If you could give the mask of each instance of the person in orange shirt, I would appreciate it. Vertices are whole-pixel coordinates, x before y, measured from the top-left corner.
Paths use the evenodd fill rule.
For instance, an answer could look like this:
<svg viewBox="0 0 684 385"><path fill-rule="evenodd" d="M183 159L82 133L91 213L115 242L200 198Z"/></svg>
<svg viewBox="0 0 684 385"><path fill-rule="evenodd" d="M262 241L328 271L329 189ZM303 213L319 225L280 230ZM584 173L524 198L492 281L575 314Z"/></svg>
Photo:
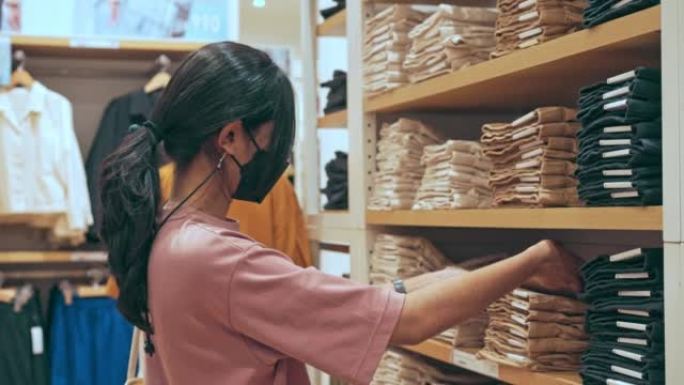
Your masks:
<svg viewBox="0 0 684 385"><path fill-rule="evenodd" d="M307 230L302 211L299 206L293 187L284 173L260 205L252 202L235 200L230 206L226 216L239 222L241 232L270 248L276 249L291 257L295 264L302 267L313 266ZM173 188L174 164L170 163L160 168L160 186L161 198L163 202L168 200ZM107 284L109 294L113 297L118 297L118 289L114 279L110 278Z"/></svg>

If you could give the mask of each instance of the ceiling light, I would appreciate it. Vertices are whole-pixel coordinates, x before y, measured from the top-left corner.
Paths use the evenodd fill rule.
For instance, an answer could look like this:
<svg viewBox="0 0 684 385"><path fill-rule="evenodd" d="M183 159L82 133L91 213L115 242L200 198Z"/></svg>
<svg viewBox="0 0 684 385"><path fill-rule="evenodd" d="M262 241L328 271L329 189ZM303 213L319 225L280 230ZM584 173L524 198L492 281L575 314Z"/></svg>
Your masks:
<svg viewBox="0 0 684 385"><path fill-rule="evenodd" d="M253 6L257 8L264 8L266 5L266 0L253 0Z"/></svg>

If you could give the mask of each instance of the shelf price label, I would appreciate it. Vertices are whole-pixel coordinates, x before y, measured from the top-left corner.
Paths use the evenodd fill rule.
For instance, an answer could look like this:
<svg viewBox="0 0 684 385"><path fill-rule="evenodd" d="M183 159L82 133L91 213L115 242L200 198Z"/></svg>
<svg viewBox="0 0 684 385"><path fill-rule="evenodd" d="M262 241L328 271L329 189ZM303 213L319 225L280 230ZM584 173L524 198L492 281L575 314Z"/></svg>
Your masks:
<svg viewBox="0 0 684 385"><path fill-rule="evenodd" d="M497 363L490 361L476 358L475 354L454 349L452 352L452 363L455 365L469 370L486 376L498 379L499 377L499 367Z"/></svg>

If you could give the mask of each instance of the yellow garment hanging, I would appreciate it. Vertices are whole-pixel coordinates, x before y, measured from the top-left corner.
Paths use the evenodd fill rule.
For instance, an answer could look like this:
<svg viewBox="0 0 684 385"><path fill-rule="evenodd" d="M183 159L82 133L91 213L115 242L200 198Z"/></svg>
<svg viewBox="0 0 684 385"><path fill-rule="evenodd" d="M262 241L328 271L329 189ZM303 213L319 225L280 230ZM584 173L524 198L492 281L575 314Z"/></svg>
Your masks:
<svg viewBox="0 0 684 385"><path fill-rule="evenodd" d="M293 187L285 174L277 182L261 204L236 200L232 202L226 216L238 221L240 225L240 231L266 246L280 251L289 256L297 266L307 267L312 265L312 261L307 230L303 214L299 206ZM162 201L167 201L171 193L175 168L173 164L167 164L160 169L160 188ZM118 289L113 279L108 282L109 293L114 297L118 297Z"/></svg>

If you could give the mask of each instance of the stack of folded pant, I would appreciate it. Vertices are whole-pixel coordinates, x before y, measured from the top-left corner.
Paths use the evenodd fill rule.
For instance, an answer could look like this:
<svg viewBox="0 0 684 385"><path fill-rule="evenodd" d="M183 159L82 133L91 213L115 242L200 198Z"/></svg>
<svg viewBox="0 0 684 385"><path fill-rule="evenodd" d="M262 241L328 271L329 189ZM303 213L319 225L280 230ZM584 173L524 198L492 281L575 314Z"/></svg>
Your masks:
<svg viewBox="0 0 684 385"><path fill-rule="evenodd" d="M656 205L662 203L662 139L660 70L645 68L638 68L632 71L609 78L606 82L595 84L582 89L579 102L580 110L578 117L582 123L582 128L578 136L580 153L577 159L580 198L590 205L608 206L617 205Z"/></svg>
<svg viewBox="0 0 684 385"><path fill-rule="evenodd" d="M401 352L389 350L384 355L376 371L373 379L370 385L457 385L472 385L495 384L496 381L472 372L449 365L434 363L429 363L417 355L406 352Z"/></svg>
<svg viewBox="0 0 684 385"><path fill-rule="evenodd" d="M518 289L492 304L488 309L490 319L485 336L485 348L478 353L479 356L509 365L528 368L539 371L554 371L579 370L581 361L581 355L588 346L587 335L585 331L585 323L586 305L579 301L564 297L538 293L527 290Z"/></svg>
<svg viewBox="0 0 684 385"><path fill-rule="evenodd" d="M364 78L365 92L369 95L378 94L408 83L408 78L402 67L403 62L410 47L410 41L408 34L411 29L423 21L426 16L424 13L414 10L409 5L392 5L370 18L366 22L366 33L364 43L364 55L363 59L364 67Z"/></svg>
<svg viewBox="0 0 684 385"><path fill-rule="evenodd" d="M411 48L404 62L404 68L408 74L410 81L414 83L468 66L488 60L495 47L494 29L497 13L494 8L474 7L462 7L450 5L440 5L434 13L410 32L408 36L412 43Z"/></svg>
<svg viewBox="0 0 684 385"><path fill-rule="evenodd" d="M585 285L584 299L591 305L587 318L587 331L590 336L590 347L583 357L583 364L581 372L585 384L657 385L664 384L664 332L663 309L663 248L648 248L631 250L610 256L601 256L585 264L581 269Z"/></svg>
<svg viewBox="0 0 684 385"><path fill-rule="evenodd" d="M380 132L380 139L377 144L376 165L377 170L374 176L373 190L369 202L369 210L410 209L414 202L416 192L420 186L425 166L421 165L421 157L425 146L437 143L441 140L438 135L430 128L417 121L402 118L392 124L384 124Z"/></svg>
<svg viewBox="0 0 684 385"><path fill-rule="evenodd" d="M484 154L492 161L493 167L490 177L490 184L493 189L495 205L556 206L569 206L578 204L575 158L577 154L576 134L580 126L575 120L577 111L563 107L541 107L510 123L499 123L485 124L482 129L483 133L481 140Z"/></svg>
<svg viewBox="0 0 684 385"><path fill-rule="evenodd" d="M441 270L449 264L447 258L427 239L419 237L379 234L376 239L370 263L370 280L372 284L377 285L387 284L398 278L404 279L433 271Z"/></svg>
<svg viewBox="0 0 684 385"><path fill-rule="evenodd" d="M346 8L346 0L333 0L336 4L333 6L320 10L320 12L321 16L325 19L327 19L340 12Z"/></svg>
<svg viewBox="0 0 684 385"><path fill-rule="evenodd" d="M481 314L465 321L452 328L448 329L432 339L448 344L457 348L480 348L484 346L484 341L485 331L488 324L489 318L486 312L482 312Z"/></svg>
<svg viewBox="0 0 684 385"><path fill-rule="evenodd" d="M629 14L634 13L646 8L659 4L661 0L589 0L589 5L584 12L584 27L592 27Z"/></svg>
<svg viewBox="0 0 684 385"><path fill-rule="evenodd" d="M413 205L414 210L450 209L461 208L479 208L490 207L492 203L492 195L488 179L491 168L491 163L483 154L479 142L469 141L449 140L441 144L425 146L421 162L425 167L425 171Z"/></svg>
<svg viewBox="0 0 684 385"><path fill-rule="evenodd" d="M325 188L320 191L326 195L327 199L324 209L329 210L343 210L348 208L348 154L341 151L335 151L336 158L328 162L325 167L325 171L327 176L327 183Z"/></svg>
<svg viewBox="0 0 684 385"><path fill-rule="evenodd" d="M496 25L496 35L497 45L492 57L500 57L519 49L527 48L562 36L578 30L583 20L583 11L587 5L587 0L498 0L498 8L500 12Z"/></svg>
<svg viewBox="0 0 684 385"><path fill-rule="evenodd" d="M330 89L330 90L327 96L327 102L323 112L327 114L346 109L347 105L347 76L346 72L339 70L334 70L333 79L321 84L321 87Z"/></svg>

